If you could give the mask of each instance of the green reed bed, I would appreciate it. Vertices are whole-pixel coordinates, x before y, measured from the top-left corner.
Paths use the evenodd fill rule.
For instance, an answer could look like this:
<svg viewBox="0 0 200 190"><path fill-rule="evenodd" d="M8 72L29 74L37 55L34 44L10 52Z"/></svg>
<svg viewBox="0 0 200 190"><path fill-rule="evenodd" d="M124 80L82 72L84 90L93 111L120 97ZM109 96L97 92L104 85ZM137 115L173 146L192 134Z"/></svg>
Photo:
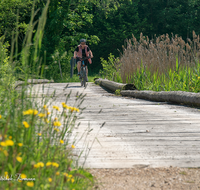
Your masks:
<svg viewBox="0 0 200 190"><path fill-rule="evenodd" d="M133 83L136 85L137 89L142 90L164 91L179 91L196 92L196 93L200 92L200 64L198 63L197 69L191 68L186 67L186 66L181 68L176 71L171 70L170 68L166 73L159 73L159 71L152 73L149 69L144 67L142 64L140 68L138 68L131 76L127 76L126 82Z"/></svg>
<svg viewBox="0 0 200 190"><path fill-rule="evenodd" d="M126 49L124 46L124 50L119 62L121 63L120 70L121 75L123 82L133 82L139 90L170 91L181 91L196 92L200 92L200 62L199 64L200 56L200 38L193 31L193 40L187 39L186 43L182 38L175 35L170 38L168 34L157 37L150 41L148 37L145 37L141 34L139 42L133 35L133 39L127 40Z"/></svg>
<svg viewBox="0 0 200 190"><path fill-rule="evenodd" d="M175 35L170 38L168 34L157 37L151 40L147 37L140 35L140 40L137 40L133 35L133 38L126 41L126 46L124 47L123 52L119 58L115 58L111 53L107 61L103 59L102 60L103 71L101 71L102 76L114 81L118 82L129 83L134 83L138 90L168 91L177 91L200 92L200 37L193 32L193 40L187 39L187 43L182 38Z"/></svg>

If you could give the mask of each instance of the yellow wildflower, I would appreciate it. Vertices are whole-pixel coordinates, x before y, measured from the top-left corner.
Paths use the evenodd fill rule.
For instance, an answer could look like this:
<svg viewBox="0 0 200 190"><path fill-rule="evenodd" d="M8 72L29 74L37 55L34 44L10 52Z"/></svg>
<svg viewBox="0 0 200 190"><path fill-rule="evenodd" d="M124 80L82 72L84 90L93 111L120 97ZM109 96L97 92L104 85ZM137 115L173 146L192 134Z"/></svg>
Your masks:
<svg viewBox="0 0 200 190"><path fill-rule="evenodd" d="M8 172L6 170L4 173L5 178L7 175L8 177Z"/></svg>
<svg viewBox="0 0 200 190"><path fill-rule="evenodd" d="M60 108L57 106L53 106L53 108L59 111L60 111Z"/></svg>
<svg viewBox="0 0 200 190"><path fill-rule="evenodd" d="M24 174L21 174L20 178L21 176L21 179L24 179L28 177Z"/></svg>
<svg viewBox="0 0 200 190"><path fill-rule="evenodd" d="M33 166L36 168L43 167L44 167L44 163L43 162L39 162Z"/></svg>
<svg viewBox="0 0 200 190"><path fill-rule="evenodd" d="M200 77L198 77L198 80L200 80Z"/></svg>
<svg viewBox="0 0 200 190"><path fill-rule="evenodd" d="M63 105L66 105L65 102L60 103Z"/></svg>
<svg viewBox="0 0 200 190"><path fill-rule="evenodd" d="M56 172L56 175L60 175L60 172Z"/></svg>
<svg viewBox="0 0 200 190"><path fill-rule="evenodd" d="M53 124L55 126L59 126L57 127L61 126L61 123L59 121L55 121Z"/></svg>
<svg viewBox="0 0 200 190"><path fill-rule="evenodd" d="M75 179L74 181L74 177L73 179L72 177L71 182L74 183Z"/></svg>
<svg viewBox="0 0 200 190"><path fill-rule="evenodd" d="M67 177L71 178L74 176L70 175Z"/></svg>
<svg viewBox="0 0 200 190"><path fill-rule="evenodd" d="M33 110L33 114L36 115L38 114L38 111L37 110Z"/></svg>
<svg viewBox="0 0 200 190"><path fill-rule="evenodd" d="M0 120L2 117L2 115L0 115Z"/></svg>
<svg viewBox="0 0 200 190"><path fill-rule="evenodd" d="M33 114L33 110L30 109L26 111L23 111L23 115L29 115Z"/></svg>
<svg viewBox="0 0 200 190"><path fill-rule="evenodd" d="M65 142L62 140L60 140L60 143L63 144Z"/></svg>
<svg viewBox="0 0 200 190"><path fill-rule="evenodd" d="M59 129L55 128L53 129L58 132L59 132Z"/></svg>
<svg viewBox="0 0 200 190"><path fill-rule="evenodd" d="M81 111L77 108L75 108L75 111L79 112Z"/></svg>
<svg viewBox="0 0 200 190"><path fill-rule="evenodd" d="M39 133L38 132L38 136L41 136L43 134Z"/></svg>
<svg viewBox="0 0 200 190"><path fill-rule="evenodd" d="M34 182L27 182L27 186L32 187L34 186Z"/></svg>
<svg viewBox="0 0 200 190"><path fill-rule="evenodd" d="M5 142L4 141L0 143L1 146L7 146Z"/></svg>
<svg viewBox="0 0 200 190"><path fill-rule="evenodd" d="M47 118L46 119L45 117L45 121L48 125L49 121Z"/></svg>
<svg viewBox="0 0 200 190"><path fill-rule="evenodd" d="M51 162L47 162L46 165L47 166L49 166L53 164Z"/></svg>
<svg viewBox="0 0 200 190"><path fill-rule="evenodd" d="M23 121L23 126L24 124L25 128L29 128L29 124L25 121Z"/></svg>
<svg viewBox="0 0 200 190"><path fill-rule="evenodd" d="M48 109L46 105L44 105L43 107L48 113Z"/></svg>
<svg viewBox="0 0 200 190"><path fill-rule="evenodd" d="M18 156L16 158L18 162L22 162L22 158Z"/></svg>
<svg viewBox="0 0 200 190"><path fill-rule="evenodd" d="M12 136L9 136L9 139L12 139Z"/></svg>
<svg viewBox="0 0 200 190"><path fill-rule="evenodd" d="M58 119L56 116L54 120L57 121Z"/></svg>
<svg viewBox="0 0 200 190"><path fill-rule="evenodd" d="M23 146L23 143L18 143L18 146L21 146L19 147Z"/></svg>
<svg viewBox="0 0 200 190"><path fill-rule="evenodd" d="M72 107L71 108L71 112L75 111L76 108Z"/></svg>
<svg viewBox="0 0 200 190"><path fill-rule="evenodd" d="M70 107L65 104L64 106L63 104L63 108L70 109Z"/></svg>
<svg viewBox="0 0 200 190"><path fill-rule="evenodd" d="M74 150L75 146L74 145L71 146Z"/></svg>
<svg viewBox="0 0 200 190"><path fill-rule="evenodd" d="M18 179L18 182L22 182L22 180Z"/></svg>
<svg viewBox="0 0 200 190"><path fill-rule="evenodd" d="M33 114L33 110L30 109L29 112L29 114Z"/></svg>
<svg viewBox="0 0 200 190"><path fill-rule="evenodd" d="M67 177L68 177L68 174L64 172L63 175Z"/></svg>
<svg viewBox="0 0 200 190"><path fill-rule="evenodd" d="M44 117L47 116L43 113L41 113L37 115L40 117Z"/></svg>
<svg viewBox="0 0 200 190"><path fill-rule="evenodd" d="M47 115L50 115L50 112L47 112Z"/></svg>
<svg viewBox="0 0 200 190"><path fill-rule="evenodd" d="M52 166L56 167L60 167L58 166L60 165L54 162L52 162Z"/></svg>
<svg viewBox="0 0 200 190"><path fill-rule="evenodd" d="M52 178L48 178L48 181L51 182L52 182Z"/></svg>
<svg viewBox="0 0 200 190"><path fill-rule="evenodd" d="M5 142L7 146L13 146L14 144L15 143L11 140L6 140Z"/></svg>

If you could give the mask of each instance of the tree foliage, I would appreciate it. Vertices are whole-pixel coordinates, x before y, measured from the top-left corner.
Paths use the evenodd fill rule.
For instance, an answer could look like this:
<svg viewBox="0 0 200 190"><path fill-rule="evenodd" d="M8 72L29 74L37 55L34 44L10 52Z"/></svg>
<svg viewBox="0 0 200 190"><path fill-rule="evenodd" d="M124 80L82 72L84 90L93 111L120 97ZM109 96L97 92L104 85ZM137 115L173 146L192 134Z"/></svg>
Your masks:
<svg viewBox="0 0 200 190"><path fill-rule="evenodd" d="M27 26L30 20L32 6L33 4L33 0L1 0L0 7L0 35L2 35L6 34L6 39L8 39L10 41L12 37L12 32L16 30L16 25L18 25L19 29L19 42L22 42L24 37L24 33L26 32Z"/></svg>
<svg viewBox="0 0 200 190"><path fill-rule="evenodd" d="M101 68L100 57L107 58L110 53L118 57L126 38L131 38L133 33L138 40L141 32L153 39L155 34L159 35L167 33L171 36L171 33L184 37L182 39L191 38L193 29L198 35L200 32L200 0L179 0L175 1L169 0L164 1L156 0L106 0L102 1L96 0L51 0L49 7L42 45L42 54L46 50L46 77L50 78L53 72L55 77L59 77L59 69L58 62L53 59L56 55L58 61L62 56L61 66L64 73L69 73L69 61L75 48L78 44L80 38L86 38L91 49L94 55L93 64L89 67L94 72L98 72ZM35 9L39 11L38 16L46 4L46 0L1 0L0 9L0 36L6 34L6 40L11 41L12 37L12 31L16 32L15 28L17 24L19 28L19 42L23 41L29 22L33 3L35 2ZM38 19L36 14L36 19Z"/></svg>

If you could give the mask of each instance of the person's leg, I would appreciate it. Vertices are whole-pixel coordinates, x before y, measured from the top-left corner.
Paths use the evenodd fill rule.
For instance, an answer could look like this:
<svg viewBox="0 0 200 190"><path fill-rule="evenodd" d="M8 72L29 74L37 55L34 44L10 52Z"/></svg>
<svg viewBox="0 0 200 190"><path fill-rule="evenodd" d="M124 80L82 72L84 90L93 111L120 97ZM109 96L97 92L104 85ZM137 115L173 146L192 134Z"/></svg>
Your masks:
<svg viewBox="0 0 200 190"><path fill-rule="evenodd" d="M77 64L78 74L80 74L81 66L81 61L78 61Z"/></svg>

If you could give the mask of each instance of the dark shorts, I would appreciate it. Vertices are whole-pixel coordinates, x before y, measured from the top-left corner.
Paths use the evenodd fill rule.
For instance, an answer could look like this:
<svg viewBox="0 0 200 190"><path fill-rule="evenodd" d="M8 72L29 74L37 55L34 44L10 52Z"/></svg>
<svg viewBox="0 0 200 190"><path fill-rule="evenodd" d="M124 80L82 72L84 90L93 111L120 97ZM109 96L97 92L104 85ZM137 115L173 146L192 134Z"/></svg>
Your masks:
<svg viewBox="0 0 200 190"><path fill-rule="evenodd" d="M87 58L85 61L84 59L85 66L87 66L89 62ZM76 64L78 61L82 61L78 58L76 58Z"/></svg>

